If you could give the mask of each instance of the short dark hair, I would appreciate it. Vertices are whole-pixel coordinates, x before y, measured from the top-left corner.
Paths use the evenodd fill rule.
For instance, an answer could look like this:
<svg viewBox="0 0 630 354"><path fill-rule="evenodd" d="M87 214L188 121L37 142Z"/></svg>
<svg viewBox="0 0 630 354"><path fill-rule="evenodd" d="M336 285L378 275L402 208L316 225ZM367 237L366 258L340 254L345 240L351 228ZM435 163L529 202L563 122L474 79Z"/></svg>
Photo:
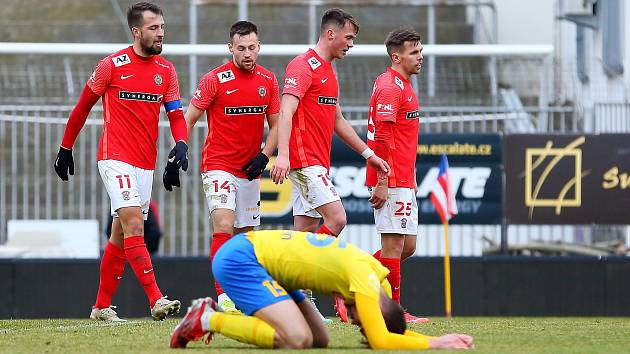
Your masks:
<svg viewBox="0 0 630 354"><path fill-rule="evenodd" d="M355 34L357 34L359 30L359 25L355 18L344 10L337 8L333 8L326 11L323 15L321 20L320 33L321 35L331 25L337 28L341 29L349 22L353 25L355 30Z"/></svg>
<svg viewBox="0 0 630 354"><path fill-rule="evenodd" d="M154 4L147 2L139 2L128 7L127 12L127 19L129 28L136 27L141 27L143 23L143 15L144 11L150 11L158 15L163 15L162 9L158 6Z"/></svg>
<svg viewBox="0 0 630 354"><path fill-rule="evenodd" d="M254 34L258 35L258 30L257 26L253 23L248 21L238 21L231 26L229 34L230 42L234 36L234 35L238 34L239 36L243 36L247 35L251 33L256 33Z"/></svg>
<svg viewBox="0 0 630 354"><path fill-rule="evenodd" d="M387 296L383 293L380 298L380 305L383 317L387 328L390 333L404 334L404 333L407 328L406 322L404 316L404 309L396 302L392 299Z"/></svg>
<svg viewBox="0 0 630 354"><path fill-rule="evenodd" d="M389 33L386 38L385 43L388 55L391 57L392 53L400 51L404 46L404 42L409 42L415 45L416 43L420 42L421 38L420 34L412 28L406 27L401 27L394 30Z"/></svg>

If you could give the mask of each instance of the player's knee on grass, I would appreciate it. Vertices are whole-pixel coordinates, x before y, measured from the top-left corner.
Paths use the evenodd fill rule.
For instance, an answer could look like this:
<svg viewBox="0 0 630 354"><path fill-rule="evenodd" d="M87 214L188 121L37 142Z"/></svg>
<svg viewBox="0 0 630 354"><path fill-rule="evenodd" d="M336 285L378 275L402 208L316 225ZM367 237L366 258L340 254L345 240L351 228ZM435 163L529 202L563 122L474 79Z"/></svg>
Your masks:
<svg viewBox="0 0 630 354"><path fill-rule="evenodd" d="M315 348L325 348L328 346L329 342L329 337L327 332L323 332L325 333L321 333L318 335L313 335L312 347Z"/></svg>
<svg viewBox="0 0 630 354"><path fill-rule="evenodd" d="M290 328L286 328L282 330L278 330L276 333L277 337L276 343L276 347L282 349L300 349L309 348L313 347L313 337L311 331L307 328L297 326Z"/></svg>

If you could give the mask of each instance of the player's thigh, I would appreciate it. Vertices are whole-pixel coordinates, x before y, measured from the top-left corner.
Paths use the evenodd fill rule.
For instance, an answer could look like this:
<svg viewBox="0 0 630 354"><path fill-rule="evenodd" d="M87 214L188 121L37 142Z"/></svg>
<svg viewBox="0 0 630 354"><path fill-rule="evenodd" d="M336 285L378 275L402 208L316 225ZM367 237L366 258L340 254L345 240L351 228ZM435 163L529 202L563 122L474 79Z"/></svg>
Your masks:
<svg viewBox="0 0 630 354"><path fill-rule="evenodd" d="M234 176L227 172L219 170L213 170L209 171L206 171L201 174L203 188L210 216L217 209L227 209L233 212L236 210L236 193L237 193Z"/></svg>
<svg viewBox="0 0 630 354"><path fill-rule="evenodd" d="M236 177L237 188L236 197L236 216L234 226L237 228L255 227L260 225L260 179L256 179L249 181L248 179Z"/></svg>
<svg viewBox="0 0 630 354"><path fill-rule="evenodd" d="M212 211L211 215L211 219L213 226L214 232L220 232L232 234L235 217L235 212L229 209L217 208Z"/></svg>
<svg viewBox="0 0 630 354"><path fill-rule="evenodd" d="M382 235L384 234L416 235L418 226L418 211L417 202L414 190L410 188L389 188L387 200L382 208L374 210L375 223L377 232Z"/></svg>
<svg viewBox="0 0 630 354"><path fill-rule="evenodd" d="M336 201L341 201L333 184L328 175L325 167L315 165L298 169L292 169L289 175L294 187L294 215L304 215L314 217L320 216L315 209L323 205ZM297 201L301 202L301 205L296 206ZM300 198L296 198L297 193Z"/></svg>
<svg viewBox="0 0 630 354"><path fill-rule="evenodd" d="M390 233L381 233L381 247L382 245L381 254L381 258L399 258L402 256L404 245L405 239L405 235Z"/></svg>
<svg viewBox="0 0 630 354"><path fill-rule="evenodd" d="M278 302L269 305L256 311L254 315L272 326L276 331L278 339L278 346L282 348L311 347L313 342L313 335L310 327L302 312L296 303L291 299ZM322 323L321 319L317 319Z"/></svg>

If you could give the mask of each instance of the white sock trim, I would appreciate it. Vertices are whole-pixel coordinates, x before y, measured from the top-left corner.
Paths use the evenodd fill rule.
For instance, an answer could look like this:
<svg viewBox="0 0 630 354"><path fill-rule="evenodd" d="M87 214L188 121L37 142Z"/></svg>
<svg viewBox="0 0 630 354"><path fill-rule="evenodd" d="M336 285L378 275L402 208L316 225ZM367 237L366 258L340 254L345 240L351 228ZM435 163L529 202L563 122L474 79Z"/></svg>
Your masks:
<svg viewBox="0 0 630 354"><path fill-rule="evenodd" d="M201 326L205 333L210 331L210 322L211 318L214 314L214 312L212 311L207 311L203 313L200 319L201 323Z"/></svg>

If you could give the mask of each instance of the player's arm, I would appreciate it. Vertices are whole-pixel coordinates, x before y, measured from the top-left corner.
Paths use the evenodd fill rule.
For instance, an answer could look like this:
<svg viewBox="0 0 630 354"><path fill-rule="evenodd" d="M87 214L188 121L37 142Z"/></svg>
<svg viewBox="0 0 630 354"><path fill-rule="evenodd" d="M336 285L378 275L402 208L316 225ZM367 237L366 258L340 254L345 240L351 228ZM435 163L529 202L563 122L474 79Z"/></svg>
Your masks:
<svg viewBox="0 0 630 354"><path fill-rule="evenodd" d="M409 335L403 335L389 332L387 328L380 309L378 301L366 295L359 293L355 293L355 300L357 311L359 315L364 332L369 344L372 349L426 349L430 348L429 341L430 337L419 334Z"/></svg>
<svg viewBox="0 0 630 354"><path fill-rule="evenodd" d="M336 107L334 126L334 132L351 148L356 152L362 155L372 167L376 169L379 177L388 175L389 171L389 165L382 159L375 155L374 151L368 148L367 144L363 142L352 127L345 118L344 119L339 103Z"/></svg>
<svg viewBox="0 0 630 354"><path fill-rule="evenodd" d="M283 183L289 172L289 142L291 133L293 116L297 109L299 102L299 98L292 94L285 93L282 97L281 101L277 127L278 145L278 155L272 166L270 175L276 184Z"/></svg>
<svg viewBox="0 0 630 354"><path fill-rule="evenodd" d="M269 128L269 132L265 141L265 145L262 151L267 157L270 157L276 149L278 144L278 125L279 113L274 114L267 115L267 121Z"/></svg>
<svg viewBox="0 0 630 354"><path fill-rule="evenodd" d="M88 80L81 94L77 103L69 117L59 150L54 166L57 175L64 181L68 181L68 173L74 176L74 163L72 153L72 149L77 137L85 123L92 108L104 93L109 85L112 67L112 63L108 57L99 62L90 78Z"/></svg>
<svg viewBox="0 0 630 354"><path fill-rule="evenodd" d="M364 332L369 344L372 349L469 349L474 348L473 338L467 335L461 334L449 334L438 337L427 336L407 329L403 334L392 333L388 331L380 309L379 302L366 295L359 293L355 293L355 300L357 311L359 315Z"/></svg>
<svg viewBox="0 0 630 354"><path fill-rule="evenodd" d="M204 112L204 110L201 110L191 103L188 107L185 114L185 120L187 128L187 134L189 141L190 139L190 135L194 126L198 121L200 119Z"/></svg>
<svg viewBox="0 0 630 354"><path fill-rule="evenodd" d="M165 94L164 105L169 122L173 139L176 143L168 156L168 161L163 176L163 182L166 190L172 191L172 186L180 187L179 174L179 168L187 172L188 166L188 154L187 156L188 147L187 143L188 137L187 125L184 116L179 93L179 86L176 71L172 65L169 81L169 85Z"/></svg>

